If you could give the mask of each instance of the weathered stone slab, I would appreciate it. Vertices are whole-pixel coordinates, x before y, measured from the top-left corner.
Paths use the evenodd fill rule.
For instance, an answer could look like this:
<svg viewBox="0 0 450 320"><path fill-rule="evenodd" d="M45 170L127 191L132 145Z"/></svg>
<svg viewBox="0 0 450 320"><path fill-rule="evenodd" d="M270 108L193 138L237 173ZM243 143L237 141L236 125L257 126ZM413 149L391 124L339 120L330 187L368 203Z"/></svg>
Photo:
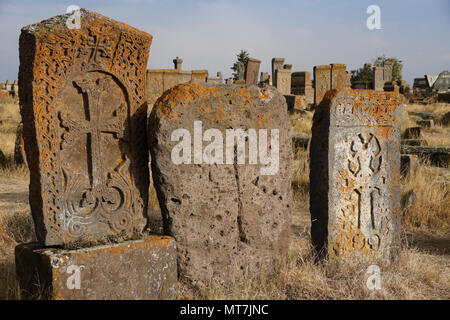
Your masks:
<svg viewBox="0 0 450 320"><path fill-rule="evenodd" d="M208 75L208 71L206 70L192 70L192 81L196 81L205 83Z"/></svg>
<svg viewBox="0 0 450 320"><path fill-rule="evenodd" d="M346 65L344 64L331 64L331 89L336 89L338 90L343 89L347 87L347 80Z"/></svg>
<svg viewBox="0 0 450 320"><path fill-rule="evenodd" d="M421 127L408 127L410 128L406 128L401 137L403 139L420 139L422 136L421 131Z"/></svg>
<svg viewBox="0 0 450 320"><path fill-rule="evenodd" d="M146 132L147 91L145 87L146 67L152 36L129 26L81 8L81 29L69 29L65 25L71 14L60 15L22 29L20 40L20 99L25 145L30 173L30 202L38 240L45 245L66 245L73 242L92 241L118 236L122 239L129 239L140 233L146 224L148 188L148 154L141 151L146 149Z"/></svg>
<svg viewBox="0 0 450 320"><path fill-rule="evenodd" d="M283 94L286 95L290 95L291 93L291 71L288 69L282 69L280 68L276 70L276 86L279 91Z"/></svg>
<svg viewBox="0 0 450 320"><path fill-rule="evenodd" d="M384 87L384 81L383 76L384 68L382 67L373 67L373 89L378 91L382 91Z"/></svg>
<svg viewBox="0 0 450 320"><path fill-rule="evenodd" d="M192 79L192 72L190 71L185 71L181 70L179 73L179 83L183 83L190 82Z"/></svg>
<svg viewBox="0 0 450 320"><path fill-rule="evenodd" d="M429 128L434 127L434 120L430 119L426 119L428 120L420 120L416 121L417 125L418 125L424 128Z"/></svg>
<svg viewBox="0 0 450 320"><path fill-rule="evenodd" d="M245 71L245 78L246 84L257 84L258 80L259 71L261 62L260 60L253 58L249 58Z"/></svg>
<svg viewBox="0 0 450 320"><path fill-rule="evenodd" d="M23 164L27 164L25 149L24 145L23 132L23 126L22 122L20 122L17 128L14 152L14 163L17 165Z"/></svg>
<svg viewBox="0 0 450 320"><path fill-rule="evenodd" d="M417 146L401 145L401 154L411 154L419 156L420 158L429 160L433 165L445 167L450 164L450 146Z"/></svg>
<svg viewBox="0 0 450 320"><path fill-rule="evenodd" d="M163 75L163 85L164 91L168 90L179 84L179 70L175 69L165 69Z"/></svg>
<svg viewBox="0 0 450 320"><path fill-rule="evenodd" d="M328 254L331 259L337 260L358 256L387 261L398 254L400 234L398 217L399 211L400 183L400 122L402 110L401 97L395 94L368 90L354 90L347 89L339 91L330 90L314 114L310 152L310 207L312 223L312 241L316 249L322 254Z"/></svg>
<svg viewBox="0 0 450 320"><path fill-rule="evenodd" d="M253 85L230 85L212 86L191 83L180 85L165 93L155 106L150 116L148 128L153 177L163 216L165 233L175 237L177 242L179 273L199 285L208 283L212 278L229 284L248 273L269 271L274 265L274 259L284 259L289 242L291 207L291 161L292 156L290 126L285 99L273 86L259 88ZM233 136L242 133L236 145ZM271 146L269 153L265 153L267 144Z"/></svg>
<svg viewBox="0 0 450 320"><path fill-rule="evenodd" d="M383 67L383 78L384 82L391 82L392 80L392 75L393 63L390 61L385 61Z"/></svg>
<svg viewBox="0 0 450 320"><path fill-rule="evenodd" d="M419 161L418 156L414 155L402 154L401 157L401 175L404 177L411 174L417 169Z"/></svg>
<svg viewBox="0 0 450 320"><path fill-rule="evenodd" d="M314 69L314 88L315 92L314 101L315 105L319 105L323 98L326 92L331 89L331 67L328 65L321 65L319 66L315 66Z"/></svg>
<svg viewBox="0 0 450 320"><path fill-rule="evenodd" d="M159 97L161 96L164 91L164 82L163 80L164 70L160 69L149 69L146 74L147 78L148 101L150 105L154 104Z"/></svg>
<svg viewBox="0 0 450 320"><path fill-rule="evenodd" d="M66 250L44 247L38 243L21 244L15 248L16 260L16 268L21 291L21 297L25 299L102 300L116 300L169 299L174 292L177 280L176 246L173 238L165 236L150 236L141 240L126 241L120 244L113 244L75 250Z"/></svg>
<svg viewBox="0 0 450 320"><path fill-rule="evenodd" d="M281 69L283 66L285 59L283 58L272 58L272 62L271 60L272 66L272 74L273 86L276 86L276 70Z"/></svg>

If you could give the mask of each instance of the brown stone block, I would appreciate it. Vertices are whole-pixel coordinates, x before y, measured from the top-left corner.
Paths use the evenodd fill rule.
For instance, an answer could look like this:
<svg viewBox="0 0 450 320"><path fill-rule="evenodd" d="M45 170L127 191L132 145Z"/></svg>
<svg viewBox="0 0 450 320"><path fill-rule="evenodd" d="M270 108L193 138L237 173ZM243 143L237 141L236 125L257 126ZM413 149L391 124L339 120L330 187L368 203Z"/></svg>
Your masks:
<svg viewBox="0 0 450 320"><path fill-rule="evenodd" d="M249 58L246 68L245 75L245 83L248 84L257 84L258 80L259 69L260 67L261 61L257 59L253 58Z"/></svg>
<svg viewBox="0 0 450 320"><path fill-rule="evenodd" d="M344 64L331 64L331 89L343 89L348 86L347 85L347 81L348 79L346 69L346 65Z"/></svg>
<svg viewBox="0 0 450 320"><path fill-rule="evenodd" d="M315 105L319 105L323 98L326 92L331 89L331 65L320 65L314 67L314 86L315 92L314 101Z"/></svg>
<svg viewBox="0 0 450 320"><path fill-rule="evenodd" d="M177 269L175 239L165 236L149 236L145 239L75 250L65 250L53 248L47 248L37 243L22 244L17 246L15 250L16 260L16 269L21 291L22 298L31 299L94 300L113 299L115 300L168 299L175 290L177 278Z"/></svg>
<svg viewBox="0 0 450 320"><path fill-rule="evenodd" d="M149 184L148 165L147 144L145 135L147 110L146 68L152 36L144 32L85 9L80 9L81 27L77 29L69 29L65 23L71 18L71 14L60 15L22 29L20 40L20 51L19 90L25 147L30 171L30 203L39 242L48 245L66 245L74 242L102 240L111 237L130 239L141 233L146 224L148 189Z"/></svg>
<svg viewBox="0 0 450 320"><path fill-rule="evenodd" d="M163 85L164 91L171 89L179 83L179 70L175 69L165 69L163 75Z"/></svg>
<svg viewBox="0 0 450 320"><path fill-rule="evenodd" d="M197 81L206 83L206 80L208 75L208 71L206 70L192 70L192 81Z"/></svg>

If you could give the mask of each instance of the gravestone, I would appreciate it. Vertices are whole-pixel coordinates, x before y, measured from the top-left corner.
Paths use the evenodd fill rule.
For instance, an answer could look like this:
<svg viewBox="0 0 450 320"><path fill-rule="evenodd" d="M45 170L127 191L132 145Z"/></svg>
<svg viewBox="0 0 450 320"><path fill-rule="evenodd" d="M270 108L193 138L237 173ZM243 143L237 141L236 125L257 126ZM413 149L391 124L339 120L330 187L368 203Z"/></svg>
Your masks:
<svg viewBox="0 0 450 320"><path fill-rule="evenodd" d="M276 86L279 91L283 94L288 96L291 92L291 70L289 69L284 69L280 68L278 69L277 69L275 74L276 76Z"/></svg>
<svg viewBox="0 0 450 320"><path fill-rule="evenodd" d="M181 70L179 73L179 83L185 83L191 81L192 77L192 73L191 71L187 71Z"/></svg>
<svg viewBox="0 0 450 320"><path fill-rule="evenodd" d="M384 69L383 67L373 67L373 89L378 91L382 91L384 87L383 73Z"/></svg>
<svg viewBox="0 0 450 320"><path fill-rule="evenodd" d="M245 80L245 69L246 67L243 62L239 61L237 63L237 79L235 80Z"/></svg>
<svg viewBox="0 0 450 320"><path fill-rule="evenodd" d="M171 89L179 83L179 70L173 69L165 69L163 75L163 87L164 91Z"/></svg>
<svg viewBox="0 0 450 320"><path fill-rule="evenodd" d="M290 173L292 153L289 121L285 99L274 87L269 86L262 88L252 85L229 85L213 86L190 83L180 85L165 93L152 110L148 124L153 177L163 216L165 233L174 236L177 242L179 272L181 276L191 280L198 285L207 285L212 277L223 283L232 284L244 275L272 270L275 260L284 258L288 247L291 211L291 194Z"/></svg>
<svg viewBox="0 0 450 320"><path fill-rule="evenodd" d="M217 72L217 76L215 77L209 77L208 75L207 82L209 84L221 84L223 83L222 78L222 74L221 72Z"/></svg>
<svg viewBox="0 0 450 320"><path fill-rule="evenodd" d="M245 83L248 84L257 84L258 80L259 70L261 62L260 60L253 58L249 58L246 68L245 73Z"/></svg>
<svg viewBox="0 0 450 320"><path fill-rule="evenodd" d="M264 84L268 84L269 86L269 73L265 72L261 72L260 75L260 83Z"/></svg>
<svg viewBox="0 0 450 320"><path fill-rule="evenodd" d="M8 92L10 92L12 90L12 86L9 80L6 80L5 86L5 90Z"/></svg>
<svg viewBox="0 0 450 320"><path fill-rule="evenodd" d="M317 251L322 255L328 254L333 261L350 257L359 256L388 262L398 254L400 242L399 210L400 192L400 123L402 111L401 98L398 94L360 90L345 89L337 91L333 90L327 93L322 103L314 114L310 155L310 208L312 225L311 229L312 241Z"/></svg>
<svg viewBox="0 0 450 320"><path fill-rule="evenodd" d="M182 67L182 64L183 60L178 57L177 56L174 60L173 58L174 68L175 69L181 71Z"/></svg>
<svg viewBox="0 0 450 320"><path fill-rule="evenodd" d="M347 78L348 80L346 69L346 65L344 64L331 64L331 89L336 89L338 90L343 89L347 87Z"/></svg>
<svg viewBox="0 0 450 320"><path fill-rule="evenodd" d="M315 105L319 105L323 98L326 92L331 89L331 69L330 65L321 65L314 67L314 101Z"/></svg>
<svg viewBox="0 0 450 320"><path fill-rule="evenodd" d="M14 154L14 161L16 165L25 164L27 163L25 149L23 135L23 126L22 122L20 122L17 128L16 132L16 136Z"/></svg>
<svg viewBox="0 0 450 320"><path fill-rule="evenodd" d="M282 68L283 65L285 60L284 58L273 58L272 61L272 74L273 86L276 86L276 70Z"/></svg>
<svg viewBox="0 0 450 320"><path fill-rule="evenodd" d="M21 85L20 101L26 152L28 156L30 171L30 204L35 221L38 240L45 245L64 245L87 238L91 241L113 236L129 239L141 232L146 224L148 182L148 155L142 151L145 147L146 115L147 105L146 100L145 75L151 36L143 32L89 11L82 10L82 22L86 25L79 29L70 29L65 26L66 15L62 15L22 29L20 40L20 65L19 78ZM28 55L31 49L36 54Z"/></svg>
<svg viewBox="0 0 450 320"><path fill-rule="evenodd" d="M164 83L163 78L164 74L164 70L160 69L149 69L146 74L147 78L147 86L148 104L153 105L156 101L162 94L164 91Z"/></svg>
<svg viewBox="0 0 450 320"><path fill-rule="evenodd" d="M208 76L208 71L206 70L192 70L192 78L191 76L192 81L196 81L206 83L206 80Z"/></svg>
<svg viewBox="0 0 450 320"><path fill-rule="evenodd" d="M70 13L54 17L22 29L19 46L20 58L19 76L21 113L25 146L30 174L30 202L38 243L22 244L16 247L16 268L22 296L27 298L80 299L153 299L168 298L173 291L176 277L175 243L173 238L145 235L143 231L147 223L147 205L149 176L146 131L147 101L145 82L147 60L152 38L149 34L85 9L80 9L80 28L67 28L73 18Z"/></svg>
<svg viewBox="0 0 450 320"><path fill-rule="evenodd" d="M384 82L390 82L392 81L392 77L393 63L390 61L385 61L383 67L383 78Z"/></svg>

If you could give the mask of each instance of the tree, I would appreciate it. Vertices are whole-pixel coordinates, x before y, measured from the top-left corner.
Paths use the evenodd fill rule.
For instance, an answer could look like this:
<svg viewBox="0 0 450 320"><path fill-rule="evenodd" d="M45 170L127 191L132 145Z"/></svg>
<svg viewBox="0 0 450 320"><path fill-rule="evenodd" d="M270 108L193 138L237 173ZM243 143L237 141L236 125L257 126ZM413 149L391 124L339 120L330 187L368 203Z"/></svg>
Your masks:
<svg viewBox="0 0 450 320"><path fill-rule="evenodd" d="M243 65L245 68L249 59L249 53L245 50L241 49L240 53L235 56L237 56L237 60L233 65L231 68L234 72L233 73L233 79L238 80L239 78L239 71L238 62L244 63L243 64Z"/></svg>
<svg viewBox="0 0 450 320"><path fill-rule="evenodd" d="M363 67L356 70L352 70L351 73L351 83L353 84L354 82L359 81L371 82L373 79L372 65L370 63L366 63Z"/></svg>
<svg viewBox="0 0 450 320"><path fill-rule="evenodd" d="M385 62L392 62L392 81L398 80L402 80L402 61L394 57L388 58L384 55L376 57L373 62L373 66L378 67L383 67ZM366 63L363 68L356 69L351 71L351 82L352 84L357 81L364 81L368 82L373 81L373 77L372 64L370 63Z"/></svg>

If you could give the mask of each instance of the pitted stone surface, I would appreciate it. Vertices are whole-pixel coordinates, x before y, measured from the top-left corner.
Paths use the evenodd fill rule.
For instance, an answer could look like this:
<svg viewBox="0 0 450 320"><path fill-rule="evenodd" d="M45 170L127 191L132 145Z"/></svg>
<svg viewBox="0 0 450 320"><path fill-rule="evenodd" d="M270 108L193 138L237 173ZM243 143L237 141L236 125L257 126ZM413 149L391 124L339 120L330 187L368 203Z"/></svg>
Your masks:
<svg viewBox="0 0 450 320"><path fill-rule="evenodd" d="M174 292L177 279L176 245L173 238L164 236L149 236L141 240L126 241L120 244L107 245L75 250L65 250L42 247L39 243L22 244L16 247L16 267L22 298L27 299L87 300L114 300L169 299Z"/></svg>
<svg viewBox="0 0 450 320"><path fill-rule="evenodd" d="M44 245L65 245L73 242L92 241L118 236L122 239L129 239L142 231L146 223L148 188L148 157L146 152L142 152L146 146L146 99L145 76L148 54L152 39L151 35L87 10L81 8L81 29L70 29L65 25L71 14L61 15L23 28L20 38L20 99L25 145L30 171L30 202L38 239Z"/></svg>
<svg viewBox="0 0 450 320"><path fill-rule="evenodd" d="M239 85L210 86L191 83L180 85L166 92L156 104L149 119L148 130L154 180L163 216L165 231L177 240L179 270L181 275L200 285L205 285L213 277L224 283L229 283L249 272L269 271L274 265L274 260L284 258L288 247L291 212L291 200L290 173L292 152L289 121L285 99L274 87L259 88L255 86ZM189 145L193 151L198 142L194 143L194 121L202 121L202 130L217 129L223 136L224 162L226 134L226 129L267 129L267 144L271 143L270 135L273 129L279 129L279 170L274 176L261 174L262 163L249 164L248 143L245 152L245 164L236 164L236 145L230 145L234 160L229 164L178 164L172 163L171 154L178 141L172 141L171 134L177 129L183 128L189 131L192 141ZM204 151L212 143L203 140Z"/></svg>
<svg viewBox="0 0 450 320"><path fill-rule="evenodd" d="M312 241L317 250L328 254L333 259L347 258L356 254L387 261L398 254L400 232L399 228L400 164L400 122L402 105L400 96L392 93L377 92L369 90L354 90L346 89L340 91L332 90L328 93L314 115L312 132L310 172L311 187L310 192L310 205L312 224Z"/></svg>
<svg viewBox="0 0 450 320"><path fill-rule="evenodd" d="M318 66L314 66L314 103L319 106L326 92L331 89L331 65L322 65Z"/></svg>

